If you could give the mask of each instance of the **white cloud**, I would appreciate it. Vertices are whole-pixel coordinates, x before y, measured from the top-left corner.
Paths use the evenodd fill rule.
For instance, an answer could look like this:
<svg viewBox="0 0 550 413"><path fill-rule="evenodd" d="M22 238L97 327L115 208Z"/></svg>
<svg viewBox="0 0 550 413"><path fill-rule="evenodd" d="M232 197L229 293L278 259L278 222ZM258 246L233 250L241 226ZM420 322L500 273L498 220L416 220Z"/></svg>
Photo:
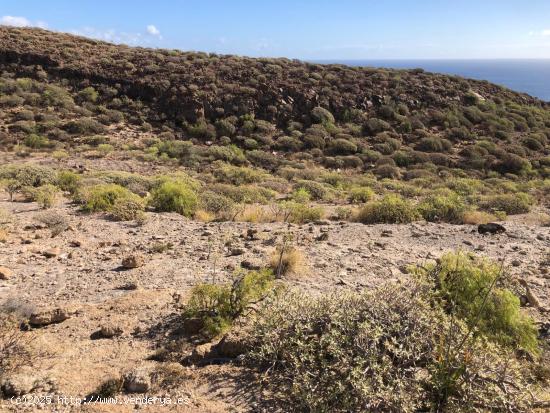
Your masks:
<svg viewBox="0 0 550 413"><path fill-rule="evenodd" d="M33 22L26 18L21 16L12 16L7 15L0 17L0 25L3 25L15 27L35 27L46 28L47 24L43 21L39 21Z"/></svg>
<svg viewBox="0 0 550 413"><path fill-rule="evenodd" d="M146 43L143 38L142 33L122 32L118 31L114 29L100 30L92 27L86 27L79 29L69 31L72 34L119 44L136 45Z"/></svg>
<svg viewBox="0 0 550 413"><path fill-rule="evenodd" d="M155 36L161 39L162 37L159 30L158 29L155 25L148 25L147 28L147 33L153 36Z"/></svg>

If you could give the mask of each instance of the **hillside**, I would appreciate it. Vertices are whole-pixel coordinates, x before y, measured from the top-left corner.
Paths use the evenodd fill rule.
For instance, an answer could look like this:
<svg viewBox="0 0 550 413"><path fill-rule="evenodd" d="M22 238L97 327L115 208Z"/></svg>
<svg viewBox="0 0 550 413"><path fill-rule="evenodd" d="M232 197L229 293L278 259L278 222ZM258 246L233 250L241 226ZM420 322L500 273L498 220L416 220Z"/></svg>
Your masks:
<svg viewBox="0 0 550 413"><path fill-rule="evenodd" d="M486 82L413 70L395 70L312 64L288 59L254 58L122 46L51 31L0 27L0 411L36 411L36 402L15 405L11 396L53 396L57 401L40 405L40 410L102 412L161 411L196 412L332 411L337 412L530 412L550 406L550 104ZM122 399L145 395L182 400L167 407ZM100 398L119 397L119 405L83 404ZM77 402L63 403L63 396L76 396Z"/></svg>
<svg viewBox="0 0 550 413"><path fill-rule="evenodd" d="M532 168L544 176L547 172L550 108L539 100L487 83L428 73L419 70L403 71L310 64L284 59L258 59L116 46L92 40L35 29L14 29L2 27L0 31L0 67L5 74L34 79L34 84L15 84L5 81L3 88L3 107L23 104L36 107L36 112L51 105L63 107L45 121L36 120L36 125L44 135L70 143L74 136L101 131L102 126L90 121L88 126L67 122L74 117L84 118L79 123L94 119L106 126L120 121L120 111L129 124L153 126L167 132L163 137L190 140L196 144L233 144L253 152L248 160L259 166L273 168L281 161L269 153L273 150L316 162L330 168L370 168L382 159L404 167L430 162L441 168L457 167L479 175L492 171L518 173L529 167L525 160L533 161ZM61 87L48 92L48 98L37 99L36 94L47 89L46 85Z"/></svg>

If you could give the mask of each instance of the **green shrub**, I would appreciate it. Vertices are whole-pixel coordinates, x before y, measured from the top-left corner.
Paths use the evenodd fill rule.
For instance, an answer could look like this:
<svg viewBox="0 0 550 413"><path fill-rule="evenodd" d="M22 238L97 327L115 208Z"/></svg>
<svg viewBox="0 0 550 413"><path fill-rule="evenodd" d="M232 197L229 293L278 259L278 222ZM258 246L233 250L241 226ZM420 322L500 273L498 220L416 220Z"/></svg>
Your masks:
<svg viewBox="0 0 550 413"><path fill-rule="evenodd" d="M369 201L374 197L375 193L371 188L367 187L357 187L351 189L349 194L348 199L350 203L365 203Z"/></svg>
<svg viewBox="0 0 550 413"><path fill-rule="evenodd" d="M187 217L191 217L197 209L198 203L198 198L192 187L187 182L175 180L177 181L166 181L152 191L150 201L151 206L157 211L166 212L176 212Z"/></svg>
<svg viewBox="0 0 550 413"><path fill-rule="evenodd" d="M323 200L329 198L329 192L326 187L322 184L314 181L304 180L298 180L294 186L294 189L297 190L301 188L305 189L311 196L312 199L317 200Z"/></svg>
<svg viewBox="0 0 550 413"><path fill-rule="evenodd" d="M470 254L458 253L450 253L441 257L437 264L424 266L420 273L428 277L433 283L437 292L437 296L443 300L446 310L465 320L467 325L474 330L474 334L482 334L491 340L514 349L520 348L533 354L538 354L538 332L533 320L520 311L520 299L502 285L506 282L504 270L500 265L474 256Z"/></svg>
<svg viewBox="0 0 550 413"><path fill-rule="evenodd" d="M106 127L102 124L95 120L91 118L81 118L76 120L68 122L64 128L67 132L74 134L101 134L106 132Z"/></svg>
<svg viewBox="0 0 550 413"><path fill-rule="evenodd" d="M228 183L239 186L240 185L255 183L260 182L263 178L265 174L259 171L246 167L239 167L220 163L216 163L214 166L213 174L219 182Z"/></svg>
<svg viewBox="0 0 550 413"><path fill-rule="evenodd" d="M311 112L311 117L314 123L320 123L324 124L329 123L334 123L335 121L334 117L331 112L324 108L320 107L315 107Z"/></svg>
<svg viewBox="0 0 550 413"><path fill-rule="evenodd" d="M439 138L440 137L428 137L422 138L416 147L417 150L425 152L446 152L451 149L452 145L448 140Z"/></svg>
<svg viewBox="0 0 550 413"><path fill-rule="evenodd" d="M79 97L81 101L94 103L97 101L98 97L99 96L97 91L92 87L87 87L78 92L78 97Z"/></svg>
<svg viewBox="0 0 550 413"><path fill-rule="evenodd" d="M299 202L291 201L284 201L279 204L280 209L281 208L283 216L285 222L290 222L300 224L316 221L322 219L324 214L324 209L319 206L313 206L309 204Z"/></svg>
<svg viewBox="0 0 550 413"><path fill-rule="evenodd" d="M341 155L352 154L357 152L357 145L349 140L340 138L334 140L330 142L329 147L330 152L337 155Z"/></svg>
<svg viewBox="0 0 550 413"><path fill-rule="evenodd" d="M83 203L82 209L87 212L112 211L113 205L123 199L128 199L140 202L141 198L127 189L117 184L100 184L89 187L84 187L80 189L76 195L77 200Z"/></svg>
<svg viewBox="0 0 550 413"><path fill-rule="evenodd" d="M236 186L224 184L215 184L208 187L211 191L225 196L235 202L238 203L250 204L255 203L265 204L269 200L275 197L276 193L270 189L253 185L248 185L236 187Z"/></svg>
<svg viewBox="0 0 550 413"><path fill-rule="evenodd" d="M206 211L211 213L218 214L226 212L230 213L235 207L235 202L231 199L221 194L216 193L211 191L206 191L200 194L200 207Z"/></svg>
<svg viewBox="0 0 550 413"><path fill-rule="evenodd" d="M68 193L72 194L76 193L80 185L81 176L71 171L66 170L58 172L56 177L55 184L63 191L70 192Z"/></svg>
<svg viewBox="0 0 550 413"><path fill-rule="evenodd" d="M22 165L7 165L0 168L0 179L9 179L14 181L22 187L38 187L43 185L55 183L56 175L55 171L51 168L30 164L26 164Z"/></svg>
<svg viewBox="0 0 550 413"><path fill-rule="evenodd" d="M41 149L48 148L52 146L50 141L46 137L35 134L31 134L26 137L24 141L25 145L31 148L36 149Z"/></svg>
<svg viewBox="0 0 550 413"><path fill-rule="evenodd" d="M439 307L433 305L431 292L426 285L408 282L403 285L383 285L363 293L334 293L313 298L302 293L284 291L264 300L252 325L246 344L250 350L244 360L252 368L259 369L270 378L265 381L277 410L319 412L409 412L430 411L469 412L478 410L479 406L490 406L493 411L527 411L528 405L524 398L528 391L519 366L508 358L508 354L499 347L481 340L469 340L467 346L461 346L464 330L459 320L453 320Z"/></svg>
<svg viewBox="0 0 550 413"><path fill-rule="evenodd" d="M380 165L375 168L374 173L380 178L385 178L396 179L400 177L400 171L398 167L392 165L386 164L382 164L384 165Z"/></svg>
<svg viewBox="0 0 550 413"><path fill-rule="evenodd" d="M464 214L467 208L464 202L457 193L452 193L445 194L434 194L429 196L418 205L418 210L425 220L432 222L446 222L458 224L462 222Z"/></svg>
<svg viewBox="0 0 550 413"><path fill-rule="evenodd" d="M304 204L310 201L311 200L311 196L309 192L304 188L297 188L291 195L292 200L298 203Z"/></svg>
<svg viewBox="0 0 550 413"><path fill-rule="evenodd" d="M115 220L120 221L131 221L133 220L141 222L145 220L145 201L136 195L137 196L125 197L116 199L113 205L110 210L110 214Z"/></svg>
<svg viewBox="0 0 550 413"><path fill-rule="evenodd" d="M396 195L387 195L378 201L372 201L366 204L359 212L357 216L357 220L362 223L366 224L389 223L387 224L409 223L419 218L419 214L413 205L408 201Z"/></svg>
<svg viewBox="0 0 550 413"><path fill-rule="evenodd" d="M55 186L51 184L47 184L36 188L33 192L33 198L42 208L47 209L53 207L60 199L60 190Z"/></svg>
<svg viewBox="0 0 550 413"><path fill-rule="evenodd" d="M504 212L509 215L520 214L529 212L534 202L531 196L525 193L520 192L513 194L503 194L484 197L479 203L481 209L491 212Z"/></svg>
<svg viewBox="0 0 550 413"><path fill-rule="evenodd" d="M199 284L192 289L190 297L184 311L184 318L200 318L204 324L201 333L210 338L218 336L230 328L233 322L252 304L257 302L270 292L273 286L274 274L269 270L261 270L237 274L232 282L228 284Z"/></svg>

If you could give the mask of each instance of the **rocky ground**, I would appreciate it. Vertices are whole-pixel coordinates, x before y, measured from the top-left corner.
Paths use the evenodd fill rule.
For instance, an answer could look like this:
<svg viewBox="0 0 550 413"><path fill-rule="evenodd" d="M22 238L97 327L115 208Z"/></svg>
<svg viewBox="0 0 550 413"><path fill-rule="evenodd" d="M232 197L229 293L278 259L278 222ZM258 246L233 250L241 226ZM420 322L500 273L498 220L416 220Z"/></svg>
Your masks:
<svg viewBox="0 0 550 413"><path fill-rule="evenodd" d="M103 214L83 215L67 202L48 211L40 210L35 203L9 202L7 194L0 194L0 207L11 212L14 216L6 242L0 244L0 265L6 274L0 278L0 301L29 316L36 339L34 345L48 355L41 362L13 381L14 393L47 394L84 397L109 378L130 374L136 377L134 391L145 385L148 394L181 399L179 405L170 405L170 411L238 411L250 409L255 389L250 390L242 368L229 364L200 367L185 367L177 363L159 363L148 359L176 328L174 320L191 287L200 282L228 280L237 269L265 266L285 234L291 234L292 241L305 256L303 272L284 281L313 293L324 293L340 289L362 289L390 279L405 279L407 265L433 259L450 250L471 251L503 262L503 266L517 279L525 280L528 290L520 286L528 311L540 322L550 321L550 228L538 225L535 214L516 216L503 223L506 228L505 234L480 236L474 226L425 223L421 222L405 225L371 225L325 221L304 225L194 222L175 214L149 213L145 225L109 221ZM137 406L144 411L161 411L160 401L145 407L133 399L116 406L101 404L82 406L71 403L18 405L7 399L0 407L0 411L46 410L65 411L131 411ZM66 217L68 229L52 238L52 229L43 224L45 213ZM173 382L158 384L170 376Z"/></svg>

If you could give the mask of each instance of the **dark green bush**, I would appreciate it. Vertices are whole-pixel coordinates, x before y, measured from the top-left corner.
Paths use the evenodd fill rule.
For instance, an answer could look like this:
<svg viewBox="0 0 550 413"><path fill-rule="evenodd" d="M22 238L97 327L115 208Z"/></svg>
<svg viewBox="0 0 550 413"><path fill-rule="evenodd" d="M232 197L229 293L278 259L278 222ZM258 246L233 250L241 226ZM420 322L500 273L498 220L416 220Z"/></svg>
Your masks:
<svg viewBox="0 0 550 413"><path fill-rule="evenodd" d="M452 146L450 142L445 139L443 139L433 136L435 137L427 137L420 140L420 142L416 145L416 149L420 151L427 152L446 152L450 150Z"/></svg>

